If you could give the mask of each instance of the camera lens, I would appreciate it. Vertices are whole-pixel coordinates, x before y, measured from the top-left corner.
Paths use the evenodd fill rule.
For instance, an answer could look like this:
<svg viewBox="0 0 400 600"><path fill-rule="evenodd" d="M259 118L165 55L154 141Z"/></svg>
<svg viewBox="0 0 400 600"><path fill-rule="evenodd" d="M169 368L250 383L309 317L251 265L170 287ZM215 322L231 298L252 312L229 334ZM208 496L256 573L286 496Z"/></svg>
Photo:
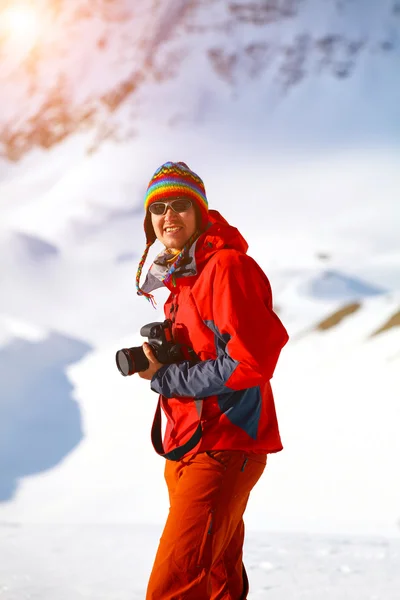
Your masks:
<svg viewBox="0 0 400 600"><path fill-rule="evenodd" d="M149 362L143 351L142 347L134 347L130 348L125 348L116 352L116 361L117 367L120 373L125 376L132 375L137 372L146 370L149 366Z"/></svg>
<svg viewBox="0 0 400 600"><path fill-rule="evenodd" d="M120 372L123 376L127 376L134 373L134 367L130 355L129 350L124 349L120 350L116 353L116 361L117 367Z"/></svg>

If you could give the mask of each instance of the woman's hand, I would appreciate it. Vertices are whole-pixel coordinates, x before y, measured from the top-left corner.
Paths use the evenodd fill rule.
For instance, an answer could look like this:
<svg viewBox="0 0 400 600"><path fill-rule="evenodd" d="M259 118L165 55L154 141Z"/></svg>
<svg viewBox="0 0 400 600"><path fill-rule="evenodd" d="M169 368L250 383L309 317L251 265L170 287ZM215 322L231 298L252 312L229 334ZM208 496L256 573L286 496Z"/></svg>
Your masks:
<svg viewBox="0 0 400 600"><path fill-rule="evenodd" d="M151 380L156 372L164 365L159 362L153 353L150 345L146 342L142 345L143 351L149 362L149 367L147 370L138 372L140 377L147 380Z"/></svg>

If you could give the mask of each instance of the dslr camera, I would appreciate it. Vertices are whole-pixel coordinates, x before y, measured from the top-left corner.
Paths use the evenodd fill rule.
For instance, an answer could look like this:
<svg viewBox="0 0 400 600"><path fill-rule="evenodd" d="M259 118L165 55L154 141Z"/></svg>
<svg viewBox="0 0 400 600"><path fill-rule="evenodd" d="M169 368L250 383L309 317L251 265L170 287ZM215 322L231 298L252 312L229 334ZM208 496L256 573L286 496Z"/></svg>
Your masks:
<svg viewBox="0 0 400 600"><path fill-rule="evenodd" d="M143 326L140 330L141 336L148 338L148 342L154 354L158 361L164 364L176 363L185 359L180 345L173 342L172 331L172 321L168 319L163 322L153 322ZM144 353L143 348L140 346L118 350L116 354L116 362L119 372L124 376L132 375L137 372L144 371L149 367L149 362Z"/></svg>

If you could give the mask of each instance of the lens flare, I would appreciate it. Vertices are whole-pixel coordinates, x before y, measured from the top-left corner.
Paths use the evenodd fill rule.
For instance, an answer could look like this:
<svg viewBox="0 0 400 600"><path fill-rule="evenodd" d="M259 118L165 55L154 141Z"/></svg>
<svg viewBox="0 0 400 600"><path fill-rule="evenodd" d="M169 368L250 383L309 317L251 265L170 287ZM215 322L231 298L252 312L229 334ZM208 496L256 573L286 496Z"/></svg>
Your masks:
<svg viewBox="0 0 400 600"><path fill-rule="evenodd" d="M11 43L23 47L27 49L33 46L38 39L40 31L40 23L37 11L29 3L16 3L5 9L0 15L2 33L8 38Z"/></svg>

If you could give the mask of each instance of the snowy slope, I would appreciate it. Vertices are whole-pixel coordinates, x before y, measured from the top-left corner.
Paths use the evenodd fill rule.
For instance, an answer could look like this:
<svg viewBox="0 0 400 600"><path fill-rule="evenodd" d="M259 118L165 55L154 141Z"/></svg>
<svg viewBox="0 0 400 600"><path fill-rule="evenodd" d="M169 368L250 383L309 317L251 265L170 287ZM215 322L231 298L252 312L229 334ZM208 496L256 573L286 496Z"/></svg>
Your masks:
<svg viewBox="0 0 400 600"><path fill-rule="evenodd" d="M287 161L288 187L282 185L283 162L275 175L279 202L271 201L270 218L260 227L260 216L266 209L254 183L252 211L240 220L242 187L254 180L251 169L236 179L236 194L231 181L228 200L209 192L210 202L235 222L235 214L250 241L250 250L271 277L277 309L292 335L292 342L285 350L273 383L281 419L285 453L271 458L268 476L257 486L248 517L249 527L382 532L397 532L399 488L395 474L399 449L397 430L399 371L398 328L393 328L375 337L370 337L399 310L399 263L393 260L395 249L395 214L396 171L385 163L386 179L392 176L393 196L385 195L387 217L376 230L374 186L362 198L364 206L370 207L369 218L354 239L358 207L346 197L330 216L330 228L324 224L331 205L318 206L322 187L303 183L308 202L306 214L291 191L299 176L306 182L314 167L303 162L301 169ZM101 199L102 212L91 213L84 197L75 201L80 218L70 215L75 206L63 201L41 205L42 198L3 210L7 230L3 256L9 254L2 271L3 291L0 307L5 314L28 318L33 323L85 341L97 349L66 372L71 383L70 401L78 402L83 431L81 443L51 472L38 467L34 477L21 479L19 471L14 472L17 494L1 508L2 520L36 522L162 522L167 502L162 477L162 462L153 452L148 438L156 398L138 378L122 379L115 367L114 355L117 348L141 343L136 333L143 323L163 317L134 293L134 273L144 244L138 207L141 201L139 187L131 215L124 216L105 187ZM82 190L88 183L99 189L97 181L91 179L93 160L101 173L100 153L80 164ZM32 250L32 246L16 236L16 225L59 251ZM357 303L357 309L334 326L320 329L319 325L342 307ZM336 160L327 158L324 166L326 193L331 194L338 170ZM13 395L15 382L5 373L1 388ZM350 174L347 182L350 195L360 182ZM30 397L29 377L20 397ZM378 258L387 270L375 269ZM330 257L316 256L322 248ZM79 189L70 170L70 183ZM159 291L159 307L166 293ZM10 343L2 349L9 357ZM325 240L317 231L324 226ZM342 226L348 222L348 235Z"/></svg>
<svg viewBox="0 0 400 600"><path fill-rule="evenodd" d="M39 597L43 600L50 600L56 596L60 600L109 600L144 600L147 581L160 532L157 527L131 526L124 525L48 526L0 526L0 552L3 559L0 564L0 592L6 600L18 600ZM249 600L285 600L290 597L305 600L335 600L339 598L357 600L397 600L400 581L398 566L400 542L379 537L319 536L249 532L245 545L245 562L250 580Z"/></svg>
<svg viewBox="0 0 400 600"><path fill-rule="evenodd" d="M355 0L329 1L310 0L186 2L164 3L156 0L107 2L99 0L88 5L77 0L53 2L43 0L35 3L34 12L39 23L35 40L25 44L8 33L4 7L0 34L1 84L0 139L4 155L15 161L33 147L49 148L74 132L90 128L92 132L87 147L93 150L105 139L130 140L152 123L156 137L165 122L176 129L185 129L189 126L212 124L214 131L241 141L261 135L264 143L286 145L347 143L350 136L368 144L393 142L399 135L400 88L398 81L400 11L397 0ZM233 128L232 111L236 116Z"/></svg>
<svg viewBox="0 0 400 600"><path fill-rule="evenodd" d="M7 523L161 523L168 505L162 478L163 464L150 447L149 434L156 397L138 377L122 379L113 363L116 349L141 343L137 333L142 324L161 318L165 291L159 291L157 311L135 294L134 277L144 246L142 203L146 184L154 169L165 160L184 160L204 178L210 204L241 230L250 243L250 251L271 278L277 310L292 336L273 381L285 450L270 459L268 472L255 490L248 513L249 528L322 531L398 532L400 485L396 476L400 448L397 434L400 370L398 313L400 301L399 200L400 187L398 49L398 11L396 2L327 2L324 12L315 0L269 3L245 2L175 3L167 10L162 2L92 2L90 11L77 2L58 2L59 10L48 14L48 2L37 3L54 24L41 35L41 54L29 53L32 74L4 37L0 47L7 69L1 71L1 139L9 159L0 162L0 462L0 520Z"/></svg>

